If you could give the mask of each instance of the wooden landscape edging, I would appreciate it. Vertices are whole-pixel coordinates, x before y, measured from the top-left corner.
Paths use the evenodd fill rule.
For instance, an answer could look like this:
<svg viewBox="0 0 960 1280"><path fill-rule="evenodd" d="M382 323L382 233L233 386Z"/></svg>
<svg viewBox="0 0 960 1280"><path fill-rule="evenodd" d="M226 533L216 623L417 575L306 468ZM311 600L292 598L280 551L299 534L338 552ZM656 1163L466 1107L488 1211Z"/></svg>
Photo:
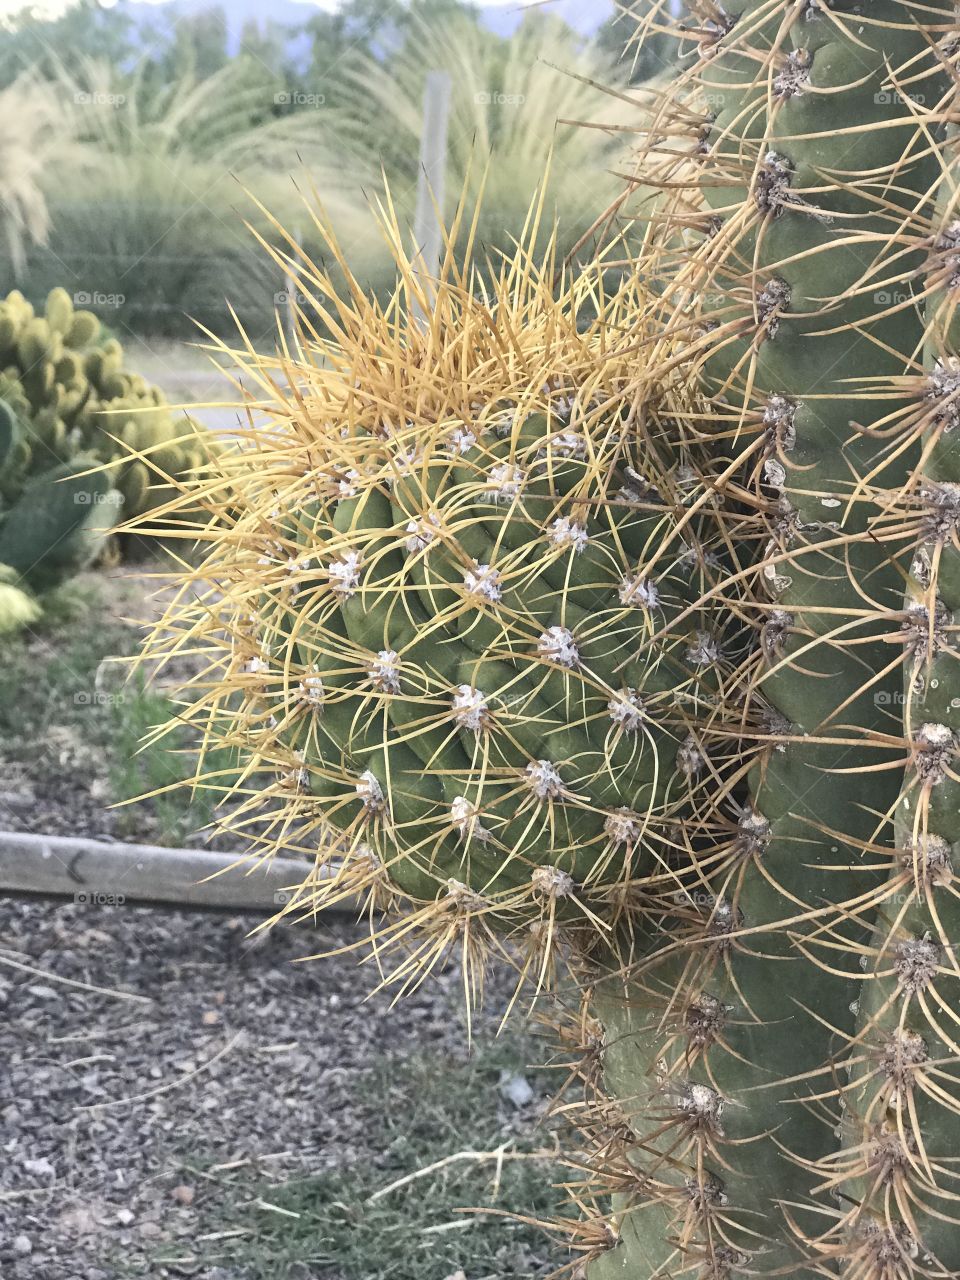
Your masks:
<svg viewBox="0 0 960 1280"><path fill-rule="evenodd" d="M0 894L31 894L69 899L93 905L156 904L206 909L273 912L280 909L305 877L306 862L279 856L261 864L244 860L241 855L203 850L180 849L15 832L0 832Z"/></svg>

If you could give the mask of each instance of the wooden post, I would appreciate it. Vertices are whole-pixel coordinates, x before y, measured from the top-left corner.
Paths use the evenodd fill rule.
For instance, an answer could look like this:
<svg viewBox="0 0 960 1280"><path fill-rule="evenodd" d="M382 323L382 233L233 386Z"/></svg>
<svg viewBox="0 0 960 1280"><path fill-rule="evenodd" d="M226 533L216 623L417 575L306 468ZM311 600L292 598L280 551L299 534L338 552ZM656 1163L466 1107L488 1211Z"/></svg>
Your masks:
<svg viewBox="0 0 960 1280"><path fill-rule="evenodd" d="M427 73L423 102L423 129L421 139L417 198L414 227L415 260L419 262L418 274L426 292L430 287L429 282L435 278L443 248L441 224L444 206L451 90L451 74L442 70L434 70ZM415 312L423 319L422 308L416 305Z"/></svg>

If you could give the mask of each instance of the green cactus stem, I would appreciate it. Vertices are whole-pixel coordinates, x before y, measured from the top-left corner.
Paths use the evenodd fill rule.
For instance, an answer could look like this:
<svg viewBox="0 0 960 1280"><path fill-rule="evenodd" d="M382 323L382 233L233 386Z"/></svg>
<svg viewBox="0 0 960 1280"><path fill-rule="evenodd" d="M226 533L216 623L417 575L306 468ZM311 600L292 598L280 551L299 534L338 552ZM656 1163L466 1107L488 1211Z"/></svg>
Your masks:
<svg viewBox="0 0 960 1280"><path fill-rule="evenodd" d="M203 533L212 546L202 579L218 583L202 618L189 608L173 629L194 628L234 712L210 719L209 731L239 748L253 771L239 822L250 804L275 808L287 840L337 861L337 876L292 894L287 911L308 911L359 892L408 907L413 916L384 925L376 953L418 931L419 941L393 974L403 986L419 981L449 947L463 947L472 977L513 938L523 973L542 986L563 962L561 934L611 943L619 920L633 912L636 883L651 879L674 888L688 853L685 826L714 792L731 785L727 761L740 729L740 706L732 687L742 659L743 620L704 603L737 564L737 517L721 523L714 491L658 383L632 398L621 390L636 376L633 352L608 353L606 338L635 317L634 281L599 309L593 277L559 289L517 260L493 283L489 301L472 293L449 263L427 333L330 289L331 306L355 308L354 318L306 358L300 370L310 414L289 413L290 433L256 435L228 470L241 500ZM507 359L499 335L513 335Z"/></svg>
<svg viewBox="0 0 960 1280"><path fill-rule="evenodd" d="M899 3L795 5L765 1L713 13L701 32L705 55L690 79L711 108L693 181L709 215L705 243L687 254L682 280L707 327L696 348L710 390L741 434L759 430L748 456L758 493L767 497L769 542L757 576L764 595L761 658L752 686L770 709L773 727L716 874L707 876L702 898L657 920L663 945L619 991L620 1011L610 1011L617 980L606 983L607 1082L635 1136L636 1191L618 1203L619 1246L592 1264L591 1280L617 1276L811 1275L858 1246L835 1236L835 1206L823 1195L840 1145L827 1097L838 1105L840 1061L854 1026L859 973L835 960L837 950L856 961L866 930L856 906L875 893L880 874L874 850L893 843L890 819L899 785L898 742L879 692L891 658L885 639L899 614L904 568L870 532L874 488L901 485L911 460L909 438L899 452L870 433L905 403L893 380L909 375L923 329L916 307L889 305L887 290L905 288L923 255L903 249L938 171L913 99L896 88L910 66L914 91L935 100L942 92L931 17Z"/></svg>
<svg viewBox="0 0 960 1280"><path fill-rule="evenodd" d="M20 499L5 513L0 531L0 563L10 567L34 590L47 590L90 565L102 549L107 535L116 522L119 505L108 474L95 466L95 460L81 457L52 469L26 486Z"/></svg>
<svg viewBox="0 0 960 1280"><path fill-rule="evenodd" d="M904 650L903 743L908 758L903 792L897 808L896 847L872 942L862 953L866 974L847 1093L847 1150L838 1162L837 1179L852 1204L844 1227L865 1252L883 1243L908 1256L922 1274L948 1276L960 1270L960 968L960 882L957 878L960 843L960 546L960 456L955 399L960 383L960 328L956 317L960 240L955 179L951 165L944 174L942 204L929 242L926 375L916 383L916 417L924 431L923 458L901 496L903 523L916 548L898 638Z"/></svg>

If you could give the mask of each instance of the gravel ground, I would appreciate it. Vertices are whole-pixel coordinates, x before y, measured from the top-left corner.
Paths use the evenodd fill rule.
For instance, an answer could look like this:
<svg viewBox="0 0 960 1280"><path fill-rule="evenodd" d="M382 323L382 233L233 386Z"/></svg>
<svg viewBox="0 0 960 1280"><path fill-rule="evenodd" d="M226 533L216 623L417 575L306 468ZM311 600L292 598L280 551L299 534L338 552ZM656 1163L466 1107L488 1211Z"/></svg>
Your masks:
<svg viewBox="0 0 960 1280"><path fill-rule="evenodd" d="M250 1222L251 1251L258 1240L258 1199L315 1175L357 1169L361 1187L380 1187L396 1179L397 1136L384 1133L383 1108L416 1109L419 1094L393 1063L421 1055L436 1091L463 1088L458 1071L467 1058L461 975L453 966L390 1010L390 995L366 998L376 975L350 954L303 965L291 961L346 945L358 937L349 919L330 917L317 931L287 927L249 937L255 918L0 898L0 1280L127 1280L128 1276L203 1280L369 1280L364 1264L337 1269L245 1263L236 1227ZM99 696L102 661L132 651L138 632L123 619L144 617L152 584L131 571L87 576L73 587L77 600L43 627L11 643L0 679L0 827L55 834L162 841L163 829L152 801L112 809L118 738L137 703ZM415 1168L470 1145L542 1144L536 1129L549 1085L519 1079L521 1101L499 1089L495 1060L465 1104L475 1117L474 1133L437 1132L418 1139ZM473 1025L479 1053L486 1052L510 991L506 974ZM496 1277L542 1276L554 1265L538 1241L532 1262L515 1247ZM203 838L189 806L181 814L185 842ZM514 1037L509 1070L524 1069L526 1046ZM378 1087L372 1062L395 1082L393 1101ZM395 1275L390 1260L369 1275ZM398 1238L403 1239L403 1206L398 1206Z"/></svg>
<svg viewBox="0 0 960 1280"><path fill-rule="evenodd" d="M377 1138L352 1097L358 1075L374 1055L426 1052L445 1062L465 1056L459 973L453 968L390 1011L388 998L366 999L371 977L351 956L292 966L293 959L347 943L355 936L351 922L333 919L315 931L280 929L248 939L251 920L134 908L99 908L9 900L0 902L0 1180L0 1277L4 1280L111 1280L126 1275L189 1276L204 1280L245 1280L244 1269L197 1264L195 1248L223 1222L224 1197L237 1199L237 1178L279 1181L377 1157ZM544 1101L537 1095L524 1113L503 1105L491 1125L529 1130ZM496 1017L501 994L489 1002L480 1032Z"/></svg>

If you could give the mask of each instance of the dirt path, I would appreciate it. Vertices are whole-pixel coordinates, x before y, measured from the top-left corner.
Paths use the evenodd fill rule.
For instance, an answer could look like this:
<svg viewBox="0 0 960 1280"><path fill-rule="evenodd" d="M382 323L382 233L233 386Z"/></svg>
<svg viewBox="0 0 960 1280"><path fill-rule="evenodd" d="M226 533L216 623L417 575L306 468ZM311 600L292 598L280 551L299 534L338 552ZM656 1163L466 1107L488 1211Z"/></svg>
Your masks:
<svg viewBox="0 0 960 1280"><path fill-rule="evenodd" d="M242 377L237 368L224 358L214 357L198 345L162 339L151 339L126 343L126 362L150 381L160 386L173 405L192 405L191 415L210 429L229 433L246 424L246 418L234 405L240 396L230 377Z"/></svg>

